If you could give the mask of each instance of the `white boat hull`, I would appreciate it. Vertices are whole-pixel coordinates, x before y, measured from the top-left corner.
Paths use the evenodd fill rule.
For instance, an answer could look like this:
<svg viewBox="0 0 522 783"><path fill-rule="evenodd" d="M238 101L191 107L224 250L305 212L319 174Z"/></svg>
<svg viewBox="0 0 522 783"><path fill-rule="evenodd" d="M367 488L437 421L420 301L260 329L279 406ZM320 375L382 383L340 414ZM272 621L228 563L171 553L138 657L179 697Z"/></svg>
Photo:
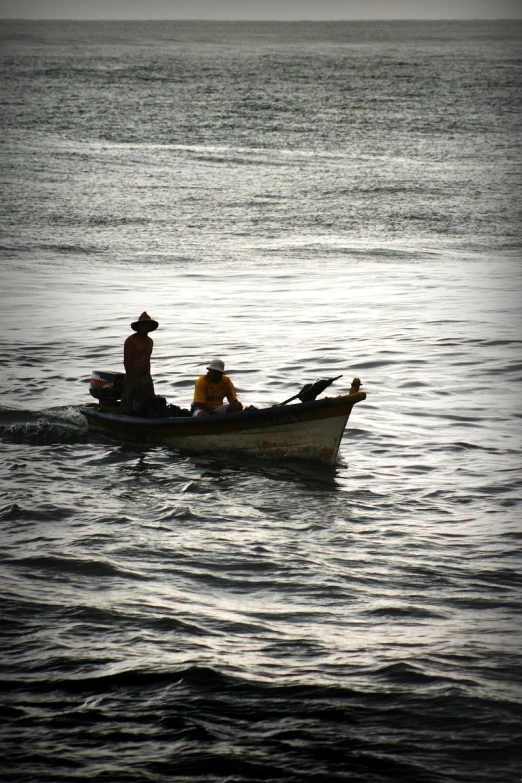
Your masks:
<svg viewBox="0 0 522 783"><path fill-rule="evenodd" d="M272 457L290 457L315 460L330 464L335 463L345 428L353 405L366 398L364 391L350 395L291 405L238 413L204 417L152 419L121 415L116 409L109 410L94 404L83 407L81 411L86 417L91 431L113 438L130 441L162 444L181 451L192 452L212 452L235 451L250 455Z"/></svg>
<svg viewBox="0 0 522 783"><path fill-rule="evenodd" d="M177 449L191 451L235 450L252 455L272 457L294 457L318 460L329 463L334 463L348 416L343 416L333 419L305 422L237 432L199 435L201 436L167 436L156 441Z"/></svg>

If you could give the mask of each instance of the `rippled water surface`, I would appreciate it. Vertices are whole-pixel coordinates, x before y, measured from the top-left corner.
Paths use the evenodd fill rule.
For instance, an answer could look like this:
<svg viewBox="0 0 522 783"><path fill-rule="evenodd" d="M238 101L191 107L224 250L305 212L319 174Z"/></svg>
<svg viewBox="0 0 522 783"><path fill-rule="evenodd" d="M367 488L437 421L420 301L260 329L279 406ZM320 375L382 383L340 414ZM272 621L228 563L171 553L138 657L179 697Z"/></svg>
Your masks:
<svg viewBox="0 0 522 783"><path fill-rule="evenodd" d="M1 656L3 779L14 781L329 781L439 783L518 783L521 777L521 391L520 140L520 28L515 25L428 25L282 26L262 25L84 25L12 23L1 28L4 81L2 248L0 417ZM232 454L188 456L165 448L113 442L89 435L81 413L92 369L122 370L122 344L143 308L161 323L154 336L153 373L157 393L182 406L190 404L194 380L213 356L222 357L244 403L260 406L281 402L317 378L342 374L331 389L344 394L358 375L368 398L354 407L334 468L290 460L244 459Z"/></svg>

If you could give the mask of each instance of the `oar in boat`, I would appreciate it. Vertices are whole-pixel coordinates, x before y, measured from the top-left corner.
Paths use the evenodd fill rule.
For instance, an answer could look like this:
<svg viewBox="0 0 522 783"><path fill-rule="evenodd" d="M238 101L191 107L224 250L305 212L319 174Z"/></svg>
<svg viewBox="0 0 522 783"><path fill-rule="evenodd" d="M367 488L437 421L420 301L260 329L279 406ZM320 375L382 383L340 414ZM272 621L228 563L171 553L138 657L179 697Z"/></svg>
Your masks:
<svg viewBox="0 0 522 783"><path fill-rule="evenodd" d="M302 402L307 402L315 400L317 396L335 381L342 377L342 374L334 378L326 379L321 379L312 384L306 384L299 393L284 401L279 405L285 405L298 398Z"/></svg>

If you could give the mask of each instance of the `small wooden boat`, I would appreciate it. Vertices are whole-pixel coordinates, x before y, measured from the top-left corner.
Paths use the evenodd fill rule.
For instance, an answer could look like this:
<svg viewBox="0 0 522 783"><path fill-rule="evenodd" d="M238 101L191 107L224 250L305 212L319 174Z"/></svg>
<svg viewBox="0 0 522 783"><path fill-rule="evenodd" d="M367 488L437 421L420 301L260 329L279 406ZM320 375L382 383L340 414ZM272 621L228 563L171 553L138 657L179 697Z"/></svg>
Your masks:
<svg viewBox="0 0 522 783"><path fill-rule="evenodd" d="M350 394L291 404L283 404L261 409L246 409L241 412L202 417L170 416L162 418L144 418L133 415L123 415L118 412L118 406L99 403L89 403L81 408L81 413L86 417L90 431L114 439L144 443L161 444L186 452L221 452L228 450L250 455L282 458L287 457L309 459L331 464L336 462L342 437L353 406L366 398L366 393L352 390Z"/></svg>

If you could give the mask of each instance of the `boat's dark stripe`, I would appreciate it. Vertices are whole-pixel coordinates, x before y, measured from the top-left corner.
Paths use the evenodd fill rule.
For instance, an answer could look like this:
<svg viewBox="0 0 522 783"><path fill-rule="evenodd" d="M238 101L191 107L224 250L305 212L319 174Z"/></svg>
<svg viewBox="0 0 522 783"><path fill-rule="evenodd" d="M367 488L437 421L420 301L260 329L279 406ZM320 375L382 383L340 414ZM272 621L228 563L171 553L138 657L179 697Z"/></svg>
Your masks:
<svg viewBox="0 0 522 783"><path fill-rule="evenodd" d="M98 405L92 404L81 409L90 424L112 432L127 432L127 437L133 433L142 433L145 429L153 438L171 435L186 436L206 435L262 428L277 427L302 422L325 419L350 413L354 404L366 398L364 391L355 394L286 406L275 406L265 409L208 417L151 419L132 416L124 416L118 413L100 410Z"/></svg>

